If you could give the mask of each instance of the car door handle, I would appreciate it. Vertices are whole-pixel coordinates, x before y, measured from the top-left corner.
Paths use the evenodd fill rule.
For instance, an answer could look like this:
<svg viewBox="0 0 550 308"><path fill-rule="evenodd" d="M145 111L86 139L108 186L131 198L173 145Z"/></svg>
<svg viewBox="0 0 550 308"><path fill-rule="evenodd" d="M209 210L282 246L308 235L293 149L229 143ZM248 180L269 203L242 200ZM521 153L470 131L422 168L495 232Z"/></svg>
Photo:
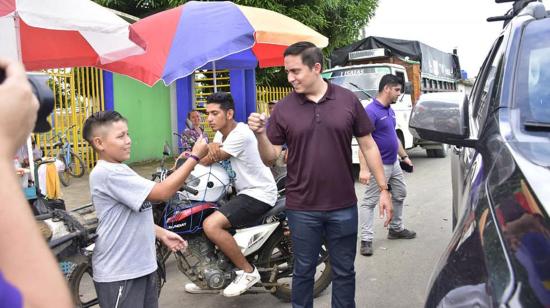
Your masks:
<svg viewBox="0 0 550 308"><path fill-rule="evenodd" d="M463 152L463 147L456 146L452 146L452 150L454 154L459 155Z"/></svg>

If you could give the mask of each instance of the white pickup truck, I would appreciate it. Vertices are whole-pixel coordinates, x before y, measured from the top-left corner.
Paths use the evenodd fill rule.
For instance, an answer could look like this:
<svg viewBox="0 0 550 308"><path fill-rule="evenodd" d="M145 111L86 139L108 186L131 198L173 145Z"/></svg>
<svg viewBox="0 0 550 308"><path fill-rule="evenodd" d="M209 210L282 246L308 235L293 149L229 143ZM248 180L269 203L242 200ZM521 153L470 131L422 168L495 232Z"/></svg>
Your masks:
<svg viewBox="0 0 550 308"><path fill-rule="evenodd" d="M382 76L388 74L392 74L401 78L404 82L403 86L404 92L392 106L396 116L396 133L401 142L406 149L412 148L418 145L422 146L426 150L429 157L445 157L447 150L447 145L433 142L425 142L424 140L416 139L411 135L408 127L412 106L410 84L404 67L400 65L388 63L380 64L368 64L339 67L323 71L323 77L327 79L334 84L339 85L348 89L355 93L364 106L372 102L372 99L377 96L379 83ZM352 147L353 163L358 165L358 145L355 139L352 140Z"/></svg>

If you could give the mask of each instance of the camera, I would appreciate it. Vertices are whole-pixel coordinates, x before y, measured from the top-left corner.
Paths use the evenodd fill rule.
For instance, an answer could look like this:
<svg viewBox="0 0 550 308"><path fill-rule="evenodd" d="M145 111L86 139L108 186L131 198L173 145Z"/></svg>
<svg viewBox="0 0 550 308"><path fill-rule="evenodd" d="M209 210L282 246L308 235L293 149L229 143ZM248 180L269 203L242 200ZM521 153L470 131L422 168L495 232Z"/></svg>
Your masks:
<svg viewBox="0 0 550 308"><path fill-rule="evenodd" d="M31 85L33 93L37 98L39 102L39 108L33 132L38 133L42 133L51 130L51 126L47 119L53 110L54 106L54 96L52 91L48 85L49 76L45 73L27 73L27 77ZM0 68L0 84L4 81L5 77L5 72L3 68Z"/></svg>

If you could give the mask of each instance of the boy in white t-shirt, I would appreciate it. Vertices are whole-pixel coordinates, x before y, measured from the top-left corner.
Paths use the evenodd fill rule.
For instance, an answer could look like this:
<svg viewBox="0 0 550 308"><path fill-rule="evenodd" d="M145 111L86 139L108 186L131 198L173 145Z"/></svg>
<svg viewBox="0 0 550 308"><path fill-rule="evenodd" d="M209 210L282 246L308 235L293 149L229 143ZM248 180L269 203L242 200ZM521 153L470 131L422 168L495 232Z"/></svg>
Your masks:
<svg viewBox="0 0 550 308"><path fill-rule="evenodd" d="M208 153L207 143L201 138L196 143L188 160L161 183L153 182L138 175L123 162L130 158L131 140L128 131L127 120L115 111L101 111L91 115L84 124L83 136L92 146L99 156L97 164L90 173L90 190L98 218L97 237L92 259L94 283L100 307L152 308L158 306L156 282L156 268L155 237L159 239L170 249L175 252L186 248L187 243L178 235L154 224L150 201L165 201L176 193L199 160Z"/></svg>
<svg viewBox="0 0 550 308"><path fill-rule="evenodd" d="M234 121L234 104L230 93L218 92L208 96L206 110L208 123L216 133L213 143L209 144L209 154L201 160L201 164L208 165L221 160L229 160L232 168L236 175L235 184L237 195L206 219L203 225L204 231L210 240L216 244L219 248L240 270L236 272L237 276L233 282L223 291L223 295L228 297L240 295L260 280L259 271L246 260L233 237L227 230L232 227L236 228L246 225L255 221L275 204L277 197L277 190L275 182L269 168L264 165L260 157L256 138L246 124ZM191 293L200 293L201 289L193 283L185 285L185 290Z"/></svg>

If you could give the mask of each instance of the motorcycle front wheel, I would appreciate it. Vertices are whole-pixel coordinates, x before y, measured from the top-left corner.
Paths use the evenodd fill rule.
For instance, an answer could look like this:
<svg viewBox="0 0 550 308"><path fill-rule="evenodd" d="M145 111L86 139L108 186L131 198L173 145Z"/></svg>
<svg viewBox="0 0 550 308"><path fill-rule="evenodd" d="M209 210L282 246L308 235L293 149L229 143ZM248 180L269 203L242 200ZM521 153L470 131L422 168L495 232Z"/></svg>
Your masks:
<svg viewBox="0 0 550 308"><path fill-rule="evenodd" d="M277 267L277 271L274 280L271 272L262 272L262 283L278 283L275 287L269 286L265 287L276 297L287 302L291 302L291 293L293 266L292 244L289 236L285 236L282 231L277 231L268 241L258 258L258 267L265 268L272 268ZM330 285L331 281L331 267L328 256L326 245L322 245L316 269L313 294L314 298L316 297Z"/></svg>
<svg viewBox="0 0 550 308"><path fill-rule="evenodd" d="M99 303L93 282L93 274L91 265L88 263L81 263L74 269L68 278L68 282L73 300L75 302L75 306L79 308L91 307L96 305Z"/></svg>

